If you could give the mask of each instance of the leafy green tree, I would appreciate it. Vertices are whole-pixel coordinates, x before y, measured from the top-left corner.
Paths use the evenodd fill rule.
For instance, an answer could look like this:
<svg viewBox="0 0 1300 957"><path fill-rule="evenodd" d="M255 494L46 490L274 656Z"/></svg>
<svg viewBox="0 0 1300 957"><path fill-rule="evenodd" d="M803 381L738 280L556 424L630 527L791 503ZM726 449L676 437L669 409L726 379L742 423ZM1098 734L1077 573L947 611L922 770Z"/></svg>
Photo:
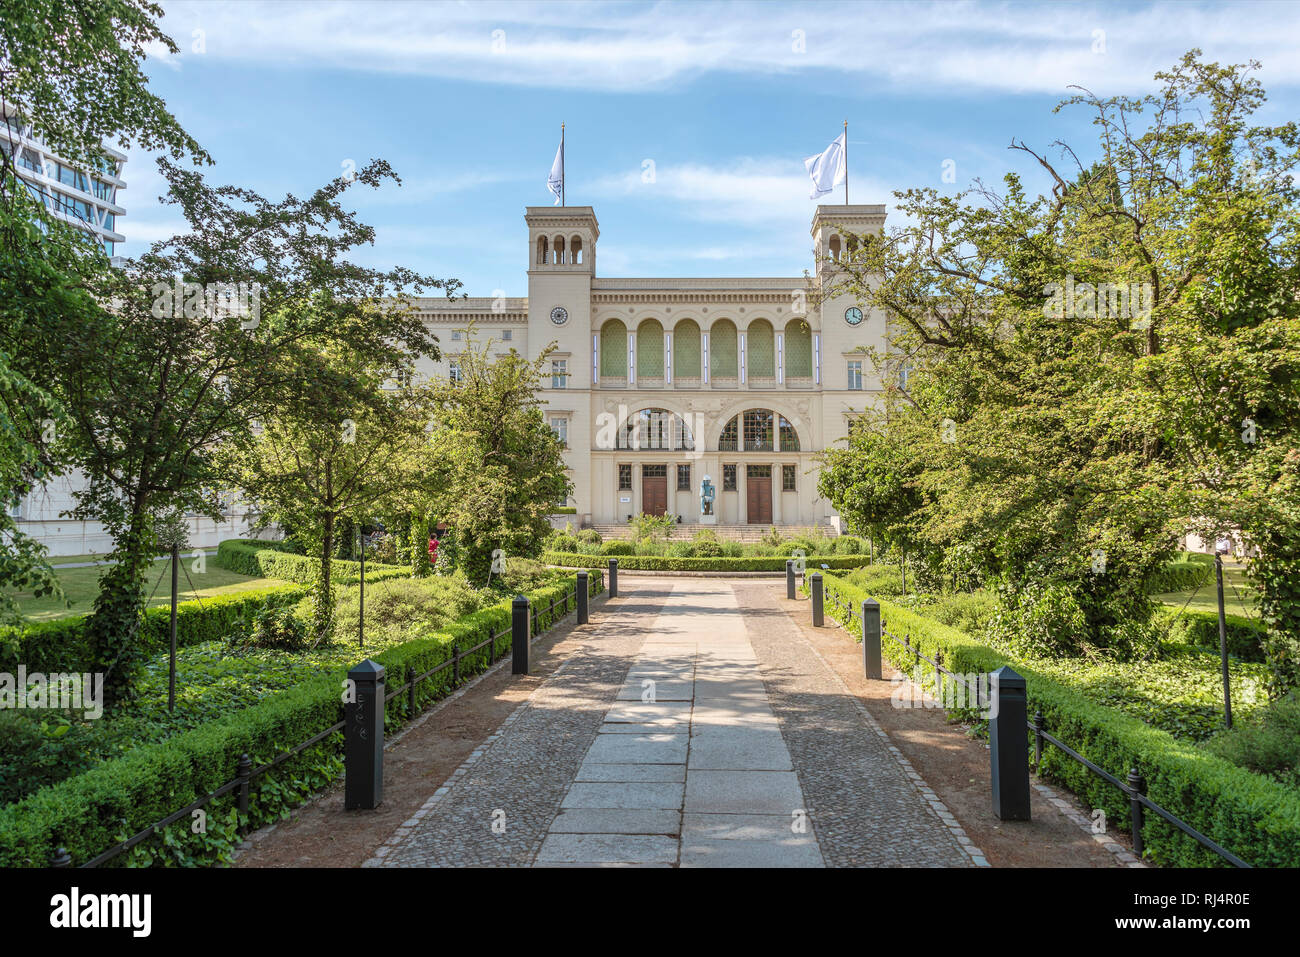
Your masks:
<svg viewBox="0 0 1300 957"><path fill-rule="evenodd" d="M478 346L471 331L466 349L459 357L461 376L459 382L440 382L433 387L436 407L431 463L426 488L434 499L433 511L455 531L458 561L472 582L487 582L491 574L493 554L498 549L509 557L536 557L551 530L547 516L551 508L570 494L573 486L565 473L560 441L544 420L537 394L552 345L531 361L512 350L504 356L493 357L488 343Z"/></svg>
<svg viewBox="0 0 1300 957"><path fill-rule="evenodd" d="M1250 117L1265 100L1253 68L1205 63L1195 50L1157 78L1162 88L1149 97L1100 99L1084 91L1066 102L1092 111L1099 136L1088 152L1061 144L1064 167L1018 141L1012 145L1046 175L1051 193L1031 198L1014 173L999 192L980 184L956 197L918 189L898 195L907 224L880 237L857 237L838 285L891 315L889 361L905 358L910 374L892 398L885 430L895 444L907 444L920 473L899 468L898 479L927 495L931 503L914 521L916 534L942 549L965 546L985 580L999 585L1011 624L1058 620L1069 639L1049 650L1101 649L1135 655L1153 648L1147 587L1189 526L1240 527L1260 551L1255 570L1290 561L1272 530L1285 527L1287 505L1262 490L1289 488L1283 465L1295 447L1297 339L1296 123L1253 127Z"/></svg>
<svg viewBox="0 0 1300 957"><path fill-rule="evenodd" d="M387 369L368 366L354 354L331 349L326 357L334 373L351 381L353 388L326 390L315 388L280 406L264 420L256 437L244 447L230 450L232 468L241 486L269 520L293 529L322 560L314 591L313 629L317 642L330 640L337 597L331 569L340 520L346 517L365 528L367 518L389 509L423 481L429 446L428 429L433 408L432 395L427 386L393 385Z"/></svg>

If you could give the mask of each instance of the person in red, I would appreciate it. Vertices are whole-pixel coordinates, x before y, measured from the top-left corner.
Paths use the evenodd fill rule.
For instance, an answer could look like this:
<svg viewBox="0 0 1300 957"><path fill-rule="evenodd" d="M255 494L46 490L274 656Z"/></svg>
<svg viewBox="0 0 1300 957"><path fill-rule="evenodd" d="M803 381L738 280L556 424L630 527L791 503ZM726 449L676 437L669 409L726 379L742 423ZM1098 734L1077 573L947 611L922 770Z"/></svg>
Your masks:
<svg viewBox="0 0 1300 957"><path fill-rule="evenodd" d="M436 565L439 542L436 537L430 537L428 547L429 560L431 565Z"/></svg>

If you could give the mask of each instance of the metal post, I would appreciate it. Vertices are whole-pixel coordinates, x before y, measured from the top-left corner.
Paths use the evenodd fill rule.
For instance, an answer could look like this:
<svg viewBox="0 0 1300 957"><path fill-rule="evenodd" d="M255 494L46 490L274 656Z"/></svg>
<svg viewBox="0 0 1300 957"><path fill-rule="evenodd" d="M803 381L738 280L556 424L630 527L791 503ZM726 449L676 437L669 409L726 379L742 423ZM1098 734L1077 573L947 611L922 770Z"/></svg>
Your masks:
<svg viewBox="0 0 1300 957"><path fill-rule="evenodd" d="M1028 821L1030 816L1028 756L1025 737L1027 704L1025 679L1008 666L1004 665L992 673L993 699L989 725L993 809L996 816L1003 820Z"/></svg>
<svg viewBox="0 0 1300 957"><path fill-rule="evenodd" d="M618 568L618 562L617 558L611 557L609 560L609 597L614 598L618 597L618 580L617 576Z"/></svg>
<svg viewBox="0 0 1300 957"><path fill-rule="evenodd" d="M168 703L169 713L174 710L175 700L177 657L177 621L179 554L179 544L173 544L171 548L171 571L170 642L169 666Z"/></svg>
<svg viewBox="0 0 1300 957"><path fill-rule="evenodd" d="M242 753L238 761L236 776L239 783L237 800L238 812L246 820L249 809L252 764L250 756L246 753Z"/></svg>
<svg viewBox="0 0 1300 957"><path fill-rule="evenodd" d="M360 543L360 568L359 573L360 577L359 590L359 647L364 648L364 600L365 578L365 549L366 545L364 527L358 524L358 535Z"/></svg>
<svg viewBox="0 0 1300 957"><path fill-rule="evenodd" d="M867 599L862 602L862 628L864 668L866 679L882 679L881 643L882 628L879 604L876 600Z"/></svg>
<svg viewBox="0 0 1300 957"><path fill-rule="evenodd" d="M1217 588L1219 636L1225 722L1227 729L1233 728L1226 630L1226 619L1223 580L1222 556L1216 549L1215 564Z"/></svg>
<svg viewBox="0 0 1300 957"><path fill-rule="evenodd" d="M1034 749L1034 765L1035 773L1040 773L1044 739L1043 734L1045 728L1044 723L1044 719L1041 710L1036 710L1033 721L1035 738Z"/></svg>
<svg viewBox="0 0 1300 957"><path fill-rule="evenodd" d="M821 628L824 624L823 589L823 584L821 572L814 572L810 577L810 584L812 607L812 626Z"/></svg>
<svg viewBox="0 0 1300 957"><path fill-rule="evenodd" d="M453 687L459 686L460 682L460 655L458 642L453 642L452 647L453 677Z"/></svg>
<svg viewBox="0 0 1300 957"><path fill-rule="evenodd" d="M413 665L408 664L407 670L408 700L408 717L415 715L417 704L416 677L416 672Z"/></svg>
<svg viewBox="0 0 1300 957"><path fill-rule="evenodd" d="M50 867L55 868L68 868L72 866L72 859L69 853L65 847L59 846L54 851L51 857L50 863Z"/></svg>
<svg viewBox="0 0 1300 957"><path fill-rule="evenodd" d="M795 561L791 559L786 560L786 596L788 600L796 600Z"/></svg>
<svg viewBox="0 0 1300 957"><path fill-rule="evenodd" d="M1139 858L1143 855L1144 847L1142 832L1144 821L1144 806L1138 795L1144 796L1146 792L1146 781L1135 766L1127 773L1127 780L1130 790L1131 824L1131 833L1134 852Z"/></svg>
<svg viewBox="0 0 1300 957"><path fill-rule="evenodd" d="M385 667L367 658L348 672L352 700L345 704L345 809L373 809L382 802L383 779L384 705Z"/></svg>
<svg viewBox="0 0 1300 957"><path fill-rule="evenodd" d="M576 596L577 602L577 624L587 624L589 619L588 609L589 587L589 573L585 570L580 570L577 574Z"/></svg>
<svg viewBox="0 0 1300 957"><path fill-rule="evenodd" d="M524 595L517 595L512 602L512 645L513 653L512 674L529 674L529 601Z"/></svg>

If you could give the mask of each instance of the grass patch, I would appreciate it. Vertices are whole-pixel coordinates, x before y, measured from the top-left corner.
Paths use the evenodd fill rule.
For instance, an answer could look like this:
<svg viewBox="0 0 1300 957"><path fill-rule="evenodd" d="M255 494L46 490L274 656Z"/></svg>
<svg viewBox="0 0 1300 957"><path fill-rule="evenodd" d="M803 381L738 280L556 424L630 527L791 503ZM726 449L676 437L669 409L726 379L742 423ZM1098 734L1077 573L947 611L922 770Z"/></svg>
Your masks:
<svg viewBox="0 0 1300 957"><path fill-rule="evenodd" d="M1245 565L1234 561L1224 561L1224 593L1226 614L1257 619L1256 595L1246 579ZM1210 583L1197 589L1187 589L1155 595L1155 599L1176 609L1185 607L1190 611L1205 611L1217 613L1217 587L1212 575Z"/></svg>
<svg viewBox="0 0 1300 957"><path fill-rule="evenodd" d="M60 567L61 563L54 568L65 593L65 598L50 597L34 598L31 592L12 592L19 605L22 616L29 621L47 621L90 613L98 591L98 580L105 566L70 568ZM196 573L192 567L194 559L182 557L179 584L181 601L197 599L255 588L261 588L283 584L281 580L263 577L252 577L217 566L210 556L206 561L204 573ZM150 608L170 604L171 561L169 557L156 560L146 574L145 596L153 596L149 603ZM68 556L71 561L79 556Z"/></svg>

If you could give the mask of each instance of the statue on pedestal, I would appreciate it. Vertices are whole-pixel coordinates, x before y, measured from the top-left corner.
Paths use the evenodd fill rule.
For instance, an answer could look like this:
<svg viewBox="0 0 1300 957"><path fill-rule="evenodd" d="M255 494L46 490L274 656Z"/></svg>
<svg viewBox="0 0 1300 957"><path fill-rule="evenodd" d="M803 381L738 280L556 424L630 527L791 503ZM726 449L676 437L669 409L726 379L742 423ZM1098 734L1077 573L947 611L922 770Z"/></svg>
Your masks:
<svg viewBox="0 0 1300 957"><path fill-rule="evenodd" d="M703 475L700 493L700 507L701 523L707 524L716 523L716 516L714 512L715 489L710 475Z"/></svg>

